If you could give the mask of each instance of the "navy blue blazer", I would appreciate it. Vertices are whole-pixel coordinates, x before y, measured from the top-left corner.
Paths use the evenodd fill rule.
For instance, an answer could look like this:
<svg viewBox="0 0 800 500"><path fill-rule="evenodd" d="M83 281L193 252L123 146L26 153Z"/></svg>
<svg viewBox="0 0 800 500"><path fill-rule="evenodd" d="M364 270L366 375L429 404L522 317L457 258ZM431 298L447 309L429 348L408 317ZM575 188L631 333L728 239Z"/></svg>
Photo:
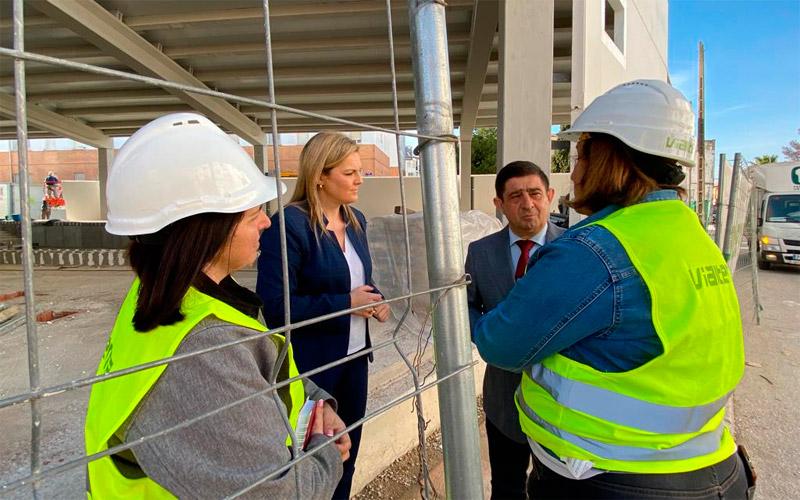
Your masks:
<svg viewBox="0 0 800 500"><path fill-rule="evenodd" d="M298 206L287 206L284 211L285 216L291 312L291 322L296 322L349 308L351 286L349 269L346 259L333 234L319 234L316 239L308 215ZM346 356L349 342L350 315L345 315L292 331L292 342L295 360L301 372L323 365ZM263 312L266 323L269 327L276 328L284 325L283 289L278 214L272 216L272 226L262 234L260 242L261 251L258 262L257 292L264 304ZM366 237L366 219L361 212L351 207L362 228L361 232L348 223L346 232L364 266L365 283L372 285L372 265ZM366 345L370 347L369 329L367 324Z"/></svg>

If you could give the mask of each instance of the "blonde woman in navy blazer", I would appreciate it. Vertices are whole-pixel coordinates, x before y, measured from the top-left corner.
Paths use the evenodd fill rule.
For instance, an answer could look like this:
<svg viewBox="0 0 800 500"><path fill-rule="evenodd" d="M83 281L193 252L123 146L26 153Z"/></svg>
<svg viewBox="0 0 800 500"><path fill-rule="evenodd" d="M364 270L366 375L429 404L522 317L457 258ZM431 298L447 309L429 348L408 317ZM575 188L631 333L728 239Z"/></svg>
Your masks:
<svg viewBox="0 0 800 500"><path fill-rule="evenodd" d="M285 211L291 314L292 323L337 311L381 301L383 297L372 284L372 267L366 235L366 219L362 213L350 205L358 200L358 190L362 183L360 155L355 141L338 132L320 132L308 142L301 153L298 179L293 196ZM294 357L301 373L370 347L368 318L373 317L382 322L388 319L391 310L383 304L292 331ZM363 356L310 377L315 383L337 399L339 416L349 425L365 416L367 394L367 356ZM261 238L261 253L258 263L257 291L264 303L264 314L268 327L284 326L283 286L281 268L273 264L281 258L277 213L271 229L264 232ZM361 427L350 432L352 444L349 460L344 463L344 474L332 498L348 498L360 442Z"/></svg>

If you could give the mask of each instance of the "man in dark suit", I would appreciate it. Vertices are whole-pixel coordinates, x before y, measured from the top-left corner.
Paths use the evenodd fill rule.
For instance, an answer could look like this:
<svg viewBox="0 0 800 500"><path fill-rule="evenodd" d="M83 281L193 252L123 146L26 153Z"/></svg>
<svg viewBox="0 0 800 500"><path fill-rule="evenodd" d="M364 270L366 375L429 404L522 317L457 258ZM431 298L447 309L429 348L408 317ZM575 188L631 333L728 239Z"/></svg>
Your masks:
<svg viewBox="0 0 800 500"><path fill-rule="evenodd" d="M548 176L537 165L527 161L516 161L508 164L499 171L496 178L494 204L507 218L508 224L505 228L470 244L466 260L466 272L471 275L472 282L468 287L468 299L470 322L473 326L479 317L502 301L518 279L523 276L532 257L539 247L558 237L565 230L548 222L550 205L555 193L549 185ZM525 488L531 453L526 437L521 430L513 395L522 376L487 364L483 387L484 404L491 471L492 499L526 498Z"/></svg>

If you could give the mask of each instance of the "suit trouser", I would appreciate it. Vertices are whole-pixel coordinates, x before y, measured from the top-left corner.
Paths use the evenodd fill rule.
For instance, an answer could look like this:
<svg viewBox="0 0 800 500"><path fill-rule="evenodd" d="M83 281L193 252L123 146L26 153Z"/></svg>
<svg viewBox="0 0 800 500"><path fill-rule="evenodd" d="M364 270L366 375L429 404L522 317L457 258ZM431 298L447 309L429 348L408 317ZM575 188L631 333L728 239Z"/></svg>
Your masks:
<svg viewBox="0 0 800 500"><path fill-rule="evenodd" d="M329 369L316 375L311 376L312 381L336 399L338 405L337 413L347 427L365 416L368 382L368 356L362 356L346 363ZM356 459L359 451L362 430L361 425L348 433L352 444L349 458L343 465L343 475L333 495L332 499L349 499Z"/></svg>
<svg viewBox="0 0 800 500"><path fill-rule="evenodd" d="M717 464L691 472L667 474L604 473L585 480L575 480L566 478L552 471L536 460L528 482L529 499L572 500L576 499L597 500L656 500L679 499L704 500L743 500L752 498L745 465L738 454L734 454L727 459Z"/></svg>
<svg viewBox="0 0 800 500"><path fill-rule="evenodd" d="M491 473L491 500L526 499L526 485L527 473L532 454L530 447L527 443L519 443L509 438L487 419L485 423L486 427Z"/></svg>

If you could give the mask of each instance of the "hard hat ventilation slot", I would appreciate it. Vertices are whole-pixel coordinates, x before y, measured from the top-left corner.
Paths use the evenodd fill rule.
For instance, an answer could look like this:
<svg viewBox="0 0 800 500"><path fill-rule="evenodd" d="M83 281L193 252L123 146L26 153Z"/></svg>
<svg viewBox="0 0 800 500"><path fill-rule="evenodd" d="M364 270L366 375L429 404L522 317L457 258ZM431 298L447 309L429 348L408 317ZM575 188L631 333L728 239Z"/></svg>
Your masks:
<svg viewBox="0 0 800 500"><path fill-rule="evenodd" d="M191 124L199 124L201 123L197 120L189 120L188 123Z"/></svg>

